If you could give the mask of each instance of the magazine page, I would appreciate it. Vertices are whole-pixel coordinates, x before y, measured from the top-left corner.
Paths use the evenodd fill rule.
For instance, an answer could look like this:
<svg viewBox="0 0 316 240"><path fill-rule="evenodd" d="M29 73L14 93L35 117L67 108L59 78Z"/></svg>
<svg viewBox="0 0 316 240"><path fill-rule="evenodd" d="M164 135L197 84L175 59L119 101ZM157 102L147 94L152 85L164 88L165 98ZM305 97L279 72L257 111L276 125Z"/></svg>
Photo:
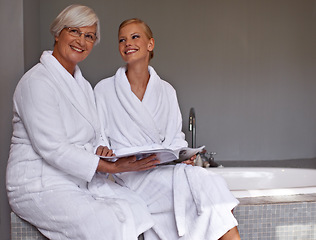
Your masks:
<svg viewBox="0 0 316 240"><path fill-rule="evenodd" d="M177 158L178 160L178 155L170 149L154 149L152 150L145 150L137 152L135 152L108 157L102 156L98 156L109 161L115 161L120 158L125 157L136 156L136 159L139 160L148 157L153 154L156 154L157 159L161 160L160 161L160 163L164 163L176 160Z"/></svg>
<svg viewBox="0 0 316 240"><path fill-rule="evenodd" d="M194 155L200 152L204 149L205 145L201 147L197 148L192 148L186 147L178 149L174 151L170 149L157 149L145 150L123 154L118 155L109 157L99 156L99 157L113 162L120 158L125 157L136 156L136 159L139 160L148 157L153 154L156 154L158 160L159 159L160 160L160 164L167 163L172 161L181 162L185 160L189 159Z"/></svg>
<svg viewBox="0 0 316 240"><path fill-rule="evenodd" d="M206 146L202 146L198 148L191 148L187 147L181 148L177 150L179 153L179 160L178 160L179 162L184 161L189 159L196 154L202 151L205 147Z"/></svg>

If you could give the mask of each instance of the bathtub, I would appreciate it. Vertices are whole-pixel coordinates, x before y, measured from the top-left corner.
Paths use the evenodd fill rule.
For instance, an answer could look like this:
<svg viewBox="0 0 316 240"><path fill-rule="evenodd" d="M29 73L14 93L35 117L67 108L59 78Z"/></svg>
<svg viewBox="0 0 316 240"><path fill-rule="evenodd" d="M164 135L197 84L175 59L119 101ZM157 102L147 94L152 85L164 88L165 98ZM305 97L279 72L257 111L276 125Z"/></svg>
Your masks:
<svg viewBox="0 0 316 240"><path fill-rule="evenodd" d="M254 197L271 196L291 195L300 194L316 194L316 169L288 168L277 168L255 167L220 167L218 168L207 168L207 170L221 175L226 181L230 190L236 198Z"/></svg>

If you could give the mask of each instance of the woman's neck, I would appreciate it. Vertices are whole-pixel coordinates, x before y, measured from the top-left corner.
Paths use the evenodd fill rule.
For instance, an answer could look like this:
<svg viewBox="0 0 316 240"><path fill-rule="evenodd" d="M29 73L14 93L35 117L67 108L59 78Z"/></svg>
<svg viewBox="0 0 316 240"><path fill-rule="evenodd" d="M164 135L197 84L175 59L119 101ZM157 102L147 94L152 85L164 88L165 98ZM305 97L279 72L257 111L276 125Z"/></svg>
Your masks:
<svg viewBox="0 0 316 240"><path fill-rule="evenodd" d="M57 51L53 51L52 55L56 58L61 65L73 76L74 76L74 75L76 64L70 63L66 61L59 55Z"/></svg>
<svg viewBox="0 0 316 240"><path fill-rule="evenodd" d="M127 68L126 75L131 86L131 89L134 94L142 101L143 98L149 81L150 75L148 71L148 65L143 65L145 64L139 65L129 65L128 63Z"/></svg>

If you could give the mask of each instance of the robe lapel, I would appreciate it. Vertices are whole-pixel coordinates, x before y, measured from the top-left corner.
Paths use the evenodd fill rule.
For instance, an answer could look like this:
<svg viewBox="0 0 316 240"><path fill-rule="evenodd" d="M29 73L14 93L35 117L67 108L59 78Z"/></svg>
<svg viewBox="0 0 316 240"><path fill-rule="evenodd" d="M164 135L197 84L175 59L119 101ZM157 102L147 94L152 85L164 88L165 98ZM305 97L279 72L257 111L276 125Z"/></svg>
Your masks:
<svg viewBox="0 0 316 240"><path fill-rule="evenodd" d="M41 58L41 62L50 73L53 77L53 79L56 85L64 94L64 95L78 111L92 126L96 130L98 129L98 125L95 105L93 103L94 100L89 94L87 86L78 66L76 66L75 75L76 79L54 58L50 52L47 51L43 53ZM87 89L87 92L83 91Z"/></svg>
<svg viewBox="0 0 316 240"><path fill-rule="evenodd" d="M117 96L122 106L132 119L152 141L156 143L161 144L163 140L163 136L161 136L159 131L151 114L147 109L143 103L139 100L131 90L131 88L125 73L126 69L125 67L121 67L117 72L115 76L115 88Z"/></svg>

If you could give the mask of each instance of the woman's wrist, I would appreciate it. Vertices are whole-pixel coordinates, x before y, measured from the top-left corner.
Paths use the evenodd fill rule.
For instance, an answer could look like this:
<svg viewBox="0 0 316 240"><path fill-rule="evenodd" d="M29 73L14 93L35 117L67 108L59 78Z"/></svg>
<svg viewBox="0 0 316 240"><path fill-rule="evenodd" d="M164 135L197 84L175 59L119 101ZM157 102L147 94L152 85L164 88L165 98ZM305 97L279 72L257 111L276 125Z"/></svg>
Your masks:
<svg viewBox="0 0 316 240"><path fill-rule="evenodd" d="M114 165L113 162L111 162L104 160L100 158L96 171L98 172L107 173L115 173L114 168L113 169Z"/></svg>

